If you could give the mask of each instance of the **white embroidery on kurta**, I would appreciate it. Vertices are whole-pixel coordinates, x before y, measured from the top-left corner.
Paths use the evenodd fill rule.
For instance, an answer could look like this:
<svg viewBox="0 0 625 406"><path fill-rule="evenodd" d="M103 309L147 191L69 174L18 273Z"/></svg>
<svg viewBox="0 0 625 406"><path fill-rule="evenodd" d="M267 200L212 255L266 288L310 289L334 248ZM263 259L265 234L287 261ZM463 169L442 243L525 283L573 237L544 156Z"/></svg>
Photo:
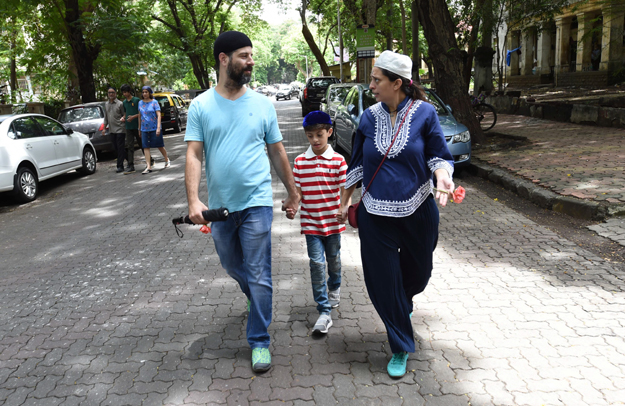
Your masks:
<svg viewBox="0 0 625 406"><path fill-rule="evenodd" d="M347 175L346 178L345 189L346 189L352 186L363 179L363 167L364 166L360 165L351 170Z"/></svg>
<svg viewBox="0 0 625 406"><path fill-rule="evenodd" d="M375 120L375 134L374 143L377 150L383 155L386 153L398 129L397 128L402 122L404 116L408 115L400 129L396 140L388 154L386 159L391 159L399 155L406 145L410 137L410 125L412 117L417 109L422 104L422 100L416 100L409 111L410 103L406 103L402 109L398 112L395 123L395 128L392 127L390 114L384 110L381 103L377 103L369 108Z"/></svg>
<svg viewBox="0 0 625 406"><path fill-rule="evenodd" d="M371 193L366 193L362 199L367 211L371 214L389 217L405 217L413 214L432 192L434 183L430 180L423 184L412 197L404 201L399 201L379 200L372 197Z"/></svg>
<svg viewBox="0 0 625 406"><path fill-rule="evenodd" d="M446 170L449 174L450 177L452 177L454 171L454 167L448 162L447 161L442 159L442 158L435 157L430 159L427 163L431 173L433 173L438 169L442 168Z"/></svg>

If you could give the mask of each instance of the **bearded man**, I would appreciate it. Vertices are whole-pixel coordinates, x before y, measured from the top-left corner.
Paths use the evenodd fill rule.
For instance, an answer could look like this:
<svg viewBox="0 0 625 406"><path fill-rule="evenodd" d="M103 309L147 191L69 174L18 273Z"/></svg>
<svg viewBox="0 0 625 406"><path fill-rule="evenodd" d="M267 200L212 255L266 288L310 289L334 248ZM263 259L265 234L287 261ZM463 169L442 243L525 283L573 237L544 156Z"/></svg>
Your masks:
<svg viewBox="0 0 625 406"><path fill-rule="evenodd" d="M219 73L218 84L193 100L189 109L185 140L187 144L185 180L190 218L195 224L206 224L201 212L210 208L226 207L230 212L227 221L213 223L212 232L216 249L222 265L230 276L237 281L248 301L247 339L252 351L252 369L256 372L266 371L271 367L270 342L268 331L272 313L271 240L271 225L273 218L273 201L269 160L289 193L281 208L297 211L300 201L277 121L276 111L269 99L245 86L250 80L254 64L252 41L242 32L228 31L219 35L214 44L214 54ZM208 192L208 208L199 198L198 191L204 157Z"/></svg>

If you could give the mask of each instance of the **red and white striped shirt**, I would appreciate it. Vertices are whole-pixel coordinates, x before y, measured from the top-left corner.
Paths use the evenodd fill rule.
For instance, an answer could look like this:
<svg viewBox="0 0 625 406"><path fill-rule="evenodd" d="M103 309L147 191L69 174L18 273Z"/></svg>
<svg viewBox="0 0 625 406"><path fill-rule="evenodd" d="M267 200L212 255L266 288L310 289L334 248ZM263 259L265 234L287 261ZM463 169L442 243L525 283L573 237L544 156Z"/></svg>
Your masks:
<svg viewBox="0 0 625 406"><path fill-rule="evenodd" d="M345 230L345 225L338 222L336 218L340 204L340 188L345 186L347 165L343 156L337 153L328 144L328 149L321 155L315 155L311 147L303 154L296 157L294 164L294 175L296 186L300 188L302 192L300 215L301 223L301 233L325 236L339 233Z"/></svg>

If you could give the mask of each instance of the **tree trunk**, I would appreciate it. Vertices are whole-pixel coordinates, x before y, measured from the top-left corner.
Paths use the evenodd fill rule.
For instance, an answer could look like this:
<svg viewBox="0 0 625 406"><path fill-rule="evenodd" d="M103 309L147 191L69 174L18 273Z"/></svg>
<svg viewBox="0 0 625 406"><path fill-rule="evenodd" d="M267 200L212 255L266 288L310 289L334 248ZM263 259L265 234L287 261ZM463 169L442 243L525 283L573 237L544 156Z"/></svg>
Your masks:
<svg viewBox="0 0 625 406"><path fill-rule="evenodd" d="M78 74L76 64L73 57L73 53L71 53L69 63L69 72L68 89L66 94L66 98L69 102L71 106L75 105L80 104L80 96L79 98L80 90L80 84L78 80Z"/></svg>
<svg viewBox="0 0 625 406"><path fill-rule="evenodd" d="M97 101L95 85L93 73L93 64L99 53L100 47L89 48L85 42L81 22L80 24L81 12L79 8L79 0L65 0L65 15L64 19L67 30L69 43L72 50L72 55L76 64L77 74L80 87L80 92L82 99L82 103L85 103Z"/></svg>
<svg viewBox="0 0 625 406"><path fill-rule="evenodd" d="M402 32L402 52L404 55L408 55L407 44L406 20L406 11L405 9L403 0L399 0L400 12L401 12Z"/></svg>
<svg viewBox="0 0 625 406"><path fill-rule="evenodd" d="M471 76L473 65L474 56L477 45L480 20L479 16L476 16L471 23L472 28L470 36L466 58L464 65L464 70L463 74L464 78L465 90L468 94L469 89L471 80Z"/></svg>
<svg viewBox="0 0 625 406"><path fill-rule="evenodd" d="M11 41L10 48L10 75L11 97L11 103L15 103L17 100L18 83L17 79L16 64L16 57L15 55L16 41L14 36Z"/></svg>
<svg viewBox="0 0 625 406"><path fill-rule="evenodd" d="M309 46L319 65L324 76L331 76L329 68L325 60L323 55L317 45L312 34L308 28L307 25L303 25L302 31L304 38Z"/></svg>
<svg viewBox="0 0 625 406"><path fill-rule="evenodd" d="M375 25L376 21L377 7L377 0L363 0L363 9L364 19L368 25Z"/></svg>
<svg viewBox="0 0 625 406"><path fill-rule="evenodd" d="M315 57L319 65L324 76L331 76L330 71L326 62L324 56L317 45L312 34L308 28L305 15L306 11L306 0L302 0L302 7L300 11L300 14L302 22L302 33L311 51Z"/></svg>
<svg viewBox="0 0 625 406"><path fill-rule="evenodd" d="M392 51L393 51L393 16L392 12L393 4L392 0L389 3L387 11L387 21L389 25L386 37L386 49Z"/></svg>
<svg viewBox="0 0 625 406"><path fill-rule="evenodd" d="M476 95L479 94L480 88L483 88L485 93L490 94L493 88L493 72L492 68L494 51L492 47L492 36L494 27L493 8L492 0L482 0L481 8L482 22L481 29L482 35L481 52L484 56L479 58L479 67L481 75L479 83L478 84L477 78L478 64L476 64L476 86L475 84Z"/></svg>
<svg viewBox="0 0 625 406"><path fill-rule="evenodd" d="M413 64L412 71L412 79L418 83L421 83L419 70L421 65L421 59L419 43L419 5L418 7L419 0L413 0L411 4L411 10L412 46L412 56Z"/></svg>
<svg viewBox="0 0 625 406"><path fill-rule="evenodd" d="M436 73L435 77L436 89L443 100L451 106L455 117L469 129L474 141L481 144L486 140L473 111L468 94L464 91L463 70L463 55L458 46L455 36L455 28L445 0L420 0L419 6L421 11L424 33L428 42L430 55Z"/></svg>
<svg viewBox="0 0 625 406"><path fill-rule="evenodd" d="M188 52L187 55L192 65L193 72L196 78L201 89L210 89L209 77L208 72L202 60L201 56L191 52ZM220 70L216 69L217 73Z"/></svg>

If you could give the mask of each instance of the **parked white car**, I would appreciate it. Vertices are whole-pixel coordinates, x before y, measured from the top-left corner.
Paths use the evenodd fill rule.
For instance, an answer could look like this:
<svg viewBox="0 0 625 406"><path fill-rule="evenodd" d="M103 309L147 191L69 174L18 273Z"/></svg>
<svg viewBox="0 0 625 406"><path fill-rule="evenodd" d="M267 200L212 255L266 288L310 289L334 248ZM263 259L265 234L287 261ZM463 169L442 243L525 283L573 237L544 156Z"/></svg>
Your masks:
<svg viewBox="0 0 625 406"><path fill-rule="evenodd" d="M39 191L39 182L68 172L75 169L86 175L92 175L96 170L96 155L95 148L86 135L65 127L57 121L44 115L36 114L0 115L0 192L11 192L16 200L23 203L35 200Z"/></svg>

